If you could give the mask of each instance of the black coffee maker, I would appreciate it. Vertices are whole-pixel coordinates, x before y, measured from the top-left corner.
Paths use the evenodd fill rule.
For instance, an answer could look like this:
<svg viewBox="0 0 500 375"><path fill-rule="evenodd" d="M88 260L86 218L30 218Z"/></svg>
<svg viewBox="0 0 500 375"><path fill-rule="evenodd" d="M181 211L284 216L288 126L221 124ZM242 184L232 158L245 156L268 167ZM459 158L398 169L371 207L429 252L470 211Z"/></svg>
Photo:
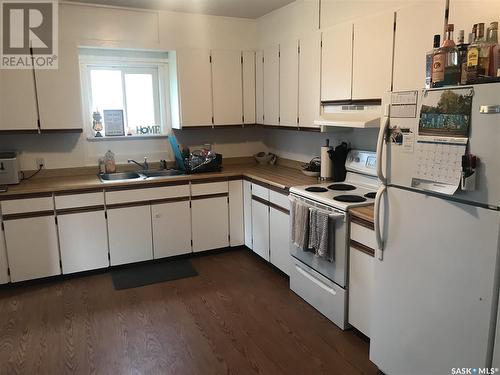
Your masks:
<svg viewBox="0 0 500 375"><path fill-rule="evenodd" d="M346 142L342 142L342 143L328 151L329 156L332 161L333 167L333 182L340 182L345 180L347 171L346 172L345 164L350 147Z"/></svg>

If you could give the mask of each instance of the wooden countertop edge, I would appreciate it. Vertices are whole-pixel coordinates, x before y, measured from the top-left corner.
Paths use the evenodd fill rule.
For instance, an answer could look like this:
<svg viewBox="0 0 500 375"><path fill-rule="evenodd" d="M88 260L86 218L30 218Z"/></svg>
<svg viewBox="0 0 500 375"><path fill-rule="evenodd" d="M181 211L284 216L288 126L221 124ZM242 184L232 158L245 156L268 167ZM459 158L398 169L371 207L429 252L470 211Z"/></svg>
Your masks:
<svg viewBox="0 0 500 375"><path fill-rule="evenodd" d="M259 172L253 171L244 171L248 169L248 165L243 165L240 171L227 171L187 175L166 178L164 179L154 179L130 181L112 182L101 182L97 176L86 175L66 177L60 177L61 181L59 187L56 178L47 178L47 180L52 180L48 186L39 186L41 180L36 180L28 182L21 188L14 188L4 193L0 193L0 201L13 199L44 193L68 193L81 191L102 190L108 189L113 190L122 187L144 186L153 185L162 185L177 184L184 181L188 183L191 181L216 179L247 178L285 191L295 184L285 185L261 176ZM291 175L295 175L297 170L286 166L278 166L277 169L281 171L285 171L289 170ZM303 184L316 183L306 176L302 176ZM290 179L298 179L298 176L291 176ZM280 175L280 179L287 178ZM261 171L264 173L270 169ZM83 182L82 179L89 179ZM66 185L64 180L67 180ZM67 182L73 180L73 182Z"/></svg>
<svg viewBox="0 0 500 375"><path fill-rule="evenodd" d="M351 216L359 218L359 219L367 221L373 224L374 222L374 206L373 204L365 206L357 207L356 207L349 209L349 212Z"/></svg>

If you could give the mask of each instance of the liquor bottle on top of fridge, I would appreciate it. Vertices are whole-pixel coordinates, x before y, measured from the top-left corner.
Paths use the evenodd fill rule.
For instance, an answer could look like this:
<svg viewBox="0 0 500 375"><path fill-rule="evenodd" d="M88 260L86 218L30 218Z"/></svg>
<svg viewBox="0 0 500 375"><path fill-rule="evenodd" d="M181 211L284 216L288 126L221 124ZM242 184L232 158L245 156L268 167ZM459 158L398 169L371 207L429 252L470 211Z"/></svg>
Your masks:
<svg viewBox="0 0 500 375"><path fill-rule="evenodd" d="M500 45L498 39L498 22L491 22L488 31L487 41L490 45L490 49L489 56L490 54L489 63L489 77L500 77Z"/></svg>
<svg viewBox="0 0 500 375"><path fill-rule="evenodd" d="M470 45L467 52L467 83L473 83L477 82L482 77L484 77L487 71L485 68L485 60L489 54L485 53L485 47L484 27L484 23L480 23L473 26L473 34L475 34L474 41Z"/></svg>
<svg viewBox="0 0 500 375"><path fill-rule="evenodd" d="M466 84L467 80L467 50L470 42L465 44L464 37L464 30L460 30L457 39L458 60L458 64L460 69L460 84Z"/></svg>
<svg viewBox="0 0 500 375"><path fill-rule="evenodd" d="M453 40L454 24L448 24L445 29L446 31L445 39L440 47L436 52L433 57L432 82L433 87L440 87L446 85L455 85L459 83L460 77L460 68L458 62L458 50Z"/></svg>
<svg viewBox="0 0 500 375"><path fill-rule="evenodd" d="M433 45L433 49L427 52L426 57L426 78L425 87L428 88L432 87L432 79L433 61L433 57L440 45L440 34L435 34L434 37Z"/></svg>

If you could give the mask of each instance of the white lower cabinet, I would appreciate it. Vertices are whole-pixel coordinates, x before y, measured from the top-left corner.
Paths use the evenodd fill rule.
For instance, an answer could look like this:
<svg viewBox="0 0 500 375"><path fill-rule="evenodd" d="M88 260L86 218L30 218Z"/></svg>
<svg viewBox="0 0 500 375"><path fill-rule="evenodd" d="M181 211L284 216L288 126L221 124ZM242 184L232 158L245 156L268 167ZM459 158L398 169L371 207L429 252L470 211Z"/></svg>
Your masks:
<svg viewBox="0 0 500 375"><path fill-rule="evenodd" d="M350 237L349 268L349 310L348 319L349 323L368 337L370 337L370 327L374 277L374 256L376 245L375 234L372 225L364 223L359 223L353 218L350 225Z"/></svg>
<svg viewBox="0 0 500 375"><path fill-rule="evenodd" d="M151 219L151 205L138 206L115 208L108 209L108 227L109 239L110 265L112 266L136 262L144 261L153 259L153 253Z"/></svg>
<svg viewBox="0 0 500 375"><path fill-rule="evenodd" d="M244 214L243 191L243 180L233 180L229 182L229 233L230 245L231 247L243 245L245 241L244 228Z"/></svg>
<svg viewBox="0 0 500 375"><path fill-rule="evenodd" d="M269 249L269 206L256 199L252 199L252 227L253 247L253 251L257 254L263 258L268 261L270 260Z"/></svg>
<svg viewBox="0 0 500 375"><path fill-rule="evenodd" d="M48 216L29 217L4 221L5 239L9 264L11 281L16 282L33 279L57 275L61 273L57 234L55 219L54 215L46 215Z"/></svg>
<svg viewBox="0 0 500 375"><path fill-rule="evenodd" d="M245 236L244 240L245 246L251 249L253 248L252 241L252 209L251 211L252 205L252 185L250 181L244 180L243 183L243 199L244 221L244 230Z"/></svg>
<svg viewBox="0 0 500 375"><path fill-rule="evenodd" d="M6 249L5 239L3 230L0 230L0 284L4 284L9 282L10 278L8 272L8 265ZM0 217L0 219L0 225L2 222Z"/></svg>
<svg viewBox="0 0 500 375"><path fill-rule="evenodd" d="M228 210L228 200L227 196L220 196L201 198L203 197L193 197L191 210L192 220L192 230L193 252L197 252L214 249L223 248L229 246L229 233Z"/></svg>
<svg viewBox="0 0 500 375"><path fill-rule="evenodd" d="M189 198L182 201L157 204L151 205L154 255L155 259L189 253L192 251L191 246L191 220L189 202Z"/></svg>
<svg viewBox="0 0 500 375"><path fill-rule="evenodd" d="M63 274L73 273L102 268L109 267L108 248L108 241L105 212L104 210L91 211L58 215L58 227L62 269Z"/></svg>
<svg viewBox="0 0 500 375"><path fill-rule="evenodd" d="M275 208L271 207L269 213L269 229L270 251L270 262L282 271L288 275L290 275L291 266L290 243L290 218L288 214Z"/></svg>

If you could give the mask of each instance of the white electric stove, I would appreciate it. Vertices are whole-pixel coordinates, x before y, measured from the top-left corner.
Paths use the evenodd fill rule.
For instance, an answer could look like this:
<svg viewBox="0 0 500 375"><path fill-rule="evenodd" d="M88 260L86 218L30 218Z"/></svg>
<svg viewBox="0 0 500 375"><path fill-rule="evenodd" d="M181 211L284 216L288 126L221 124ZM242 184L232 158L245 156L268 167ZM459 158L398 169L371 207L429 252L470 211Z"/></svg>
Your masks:
<svg viewBox="0 0 500 375"><path fill-rule="evenodd" d="M376 153L371 151L351 150L347 156L346 165L347 173L345 181L335 183L329 182L324 182L313 185L307 185L290 188L290 193L306 198L311 199L323 204L345 211L353 207L373 204L376 192L378 188L379 184L376 174Z"/></svg>
<svg viewBox="0 0 500 375"><path fill-rule="evenodd" d="M301 297L338 326L343 329L347 328L347 307L348 289L347 284L348 272L349 226L347 218L349 208L373 204L379 182L376 176L376 153L368 151L350 150L346 162L347 175L345 181L334 183L323 182L318 184L295 187L290 188L290 199L296 199L309 206L335 213L328 226L329 236L329 252L334 254L333 261L329 261L317 256L312 252L299 248L292 243L290 247L290 252L293 258L293 263L290 278L290 288Z"/></svg>

